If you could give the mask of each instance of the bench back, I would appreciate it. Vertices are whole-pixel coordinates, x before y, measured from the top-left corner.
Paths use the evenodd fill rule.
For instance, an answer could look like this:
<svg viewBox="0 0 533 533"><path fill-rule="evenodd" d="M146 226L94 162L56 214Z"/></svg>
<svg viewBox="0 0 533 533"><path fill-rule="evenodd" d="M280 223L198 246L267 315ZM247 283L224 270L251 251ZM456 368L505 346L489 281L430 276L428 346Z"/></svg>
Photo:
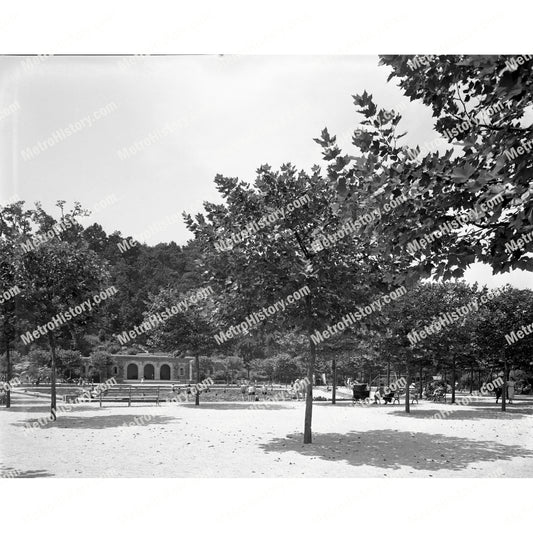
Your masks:
<svg viewBox="0 0 533 533"><path fill-rule="evenodd" d="M119 385L114 385L114 386L102 392L103 396L123 394L135 396L149 395L160 394L168 393L168 394L172 393L172 386L141 386Z"/></svg>

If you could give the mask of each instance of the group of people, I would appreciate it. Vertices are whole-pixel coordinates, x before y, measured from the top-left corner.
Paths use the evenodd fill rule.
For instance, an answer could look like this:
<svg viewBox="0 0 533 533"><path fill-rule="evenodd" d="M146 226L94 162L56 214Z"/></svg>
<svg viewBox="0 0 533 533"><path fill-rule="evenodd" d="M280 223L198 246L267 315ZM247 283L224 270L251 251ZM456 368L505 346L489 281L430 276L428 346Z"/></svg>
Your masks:
<svg viewBox="0 0 533 533"><path fill-rule="evenodd" d="M443 383L439 383L434 387L427 386L424 390L424 396L428 399L435 401L444 401L447 390L447 385ZM507 384L507 393L506 398L509 403L513 403L515 396L515 384L514 380L510 379ZM495 388L494 390L496 398L496 403L498 403L503 393L503 387L500 386Z"/></svg>
<svg viewBox="0 0 533 533"><path fill-rule="evenodd" d="M374 394L374 404L381 404L382 400L385 404L392 403L400 403L400 390L392 390L388 387L387 387L381 382L378 389ZM411 403L418 402L420 394L414 382L409 387L409 394Z"/></svg>
<svg viewBox="0 0 533 533"><path fill-rule="evenodd" d="M258 386L256 380L247 382L243 380L240 387L242 400L246 400L246 396L248 397L248 401L259 401ZM260 388L260 392L264 399L266 399L268 392L268 388L266 384L262 384Z"/></svg>
<svg viewBox="0 0 533 533"><path fill-rule="evenodd" d="M390 403L399 402L399 391L386 390L385 385L381 382L378 389L374 395L374 404L381 404L382 400L386 404Z"/></svg>
<svg viewBox="0 0 533 533"><path fill-rule="evenodd" d="M431 400L435 402L440 401L444 401L447 390L446 384L440 383L433 387L430 387L428 384L424 389L424 397L429 400Z"/></svg>
<svg viewBox="0 0 533 533"><path fill-rule="evenodd" d="M244 402L245 400L252 401L259 401L261 397L266 400L270 392L273 392L274 388L271 382L269 387L265 382L258 386L257 380L251 381L242 380L240 386L241 397ZM305 399L305 391L306 389L304 380L296 379L287 385L287 391L290 396L291 397L299 401Z"/></svg>
<svg viewBox="0 0 533 533"><path fill-rule="evenodd" d="M208 385L204 386L197 387L196 385L190 383L185 386L185 392L188 398L197 393L204 392L210 392L210 389ZM180 386L173 384L172 387L172 394L181 394L182 391ZM191 388L194 387L194 390Z"/></svg>
<svg viewBox="0 0 533 533"><path fill-rule="evenodd" d="M305 399L305 394L306 388L304 380L296 379L288 385L288 389L292 397L298 401Z"/></svg>

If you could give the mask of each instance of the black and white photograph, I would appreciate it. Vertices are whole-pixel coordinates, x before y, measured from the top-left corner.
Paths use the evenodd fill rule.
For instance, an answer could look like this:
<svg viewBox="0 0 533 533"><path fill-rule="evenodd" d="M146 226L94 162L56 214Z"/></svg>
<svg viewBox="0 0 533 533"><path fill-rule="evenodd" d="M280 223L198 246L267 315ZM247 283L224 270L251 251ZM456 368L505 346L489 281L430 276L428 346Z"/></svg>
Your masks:
<svg viewBox="0 0 533 533"><path fill-rule="evenodd" d="M274 30L255 34L246 53L172 51L177 35L197 34L208 21L201 16L184 18L156 38L171 47L166 53L115 52L73 53L68 41L64 53L0 51L0 472L2 488L26 479L148 479L351 480L338 494L376 479L384 483L373 528L397 528L384 522L393 479L531 479L533 473L533 53L468 53L427 53L422 43L409 54L390 43L370 53L262 53L262 42L293 31L300 21L289 17ZM143 484L132 494L142 508Z"/></svg>

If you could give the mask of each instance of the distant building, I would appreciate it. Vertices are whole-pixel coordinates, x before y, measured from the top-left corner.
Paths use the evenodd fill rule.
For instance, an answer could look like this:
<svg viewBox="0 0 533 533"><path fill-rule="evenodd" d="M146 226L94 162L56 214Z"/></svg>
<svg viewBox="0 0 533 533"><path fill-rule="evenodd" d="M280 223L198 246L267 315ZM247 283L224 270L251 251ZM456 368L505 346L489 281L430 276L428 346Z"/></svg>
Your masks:
<svg viewBox="0 0 533 533"><path fill-rule="evenodd" d="M109 372L109 377L114 377L119 382L139 382L143 377L145 381L178 381L183 382L194 381L194 358L189 356L183 356L175 357L170 354L159 352L160 353L116 354L108 354L111 361ZM90 376L92 368L89 361L83 363L84 376Z"/></svg>

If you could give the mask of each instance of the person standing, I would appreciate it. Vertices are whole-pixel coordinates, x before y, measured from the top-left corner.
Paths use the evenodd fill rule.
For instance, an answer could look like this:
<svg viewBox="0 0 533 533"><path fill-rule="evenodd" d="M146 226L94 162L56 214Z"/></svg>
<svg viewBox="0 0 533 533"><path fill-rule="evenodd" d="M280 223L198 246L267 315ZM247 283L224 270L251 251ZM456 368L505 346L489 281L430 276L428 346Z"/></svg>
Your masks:
<svg viewBox="0 0 533 533"><path fill-rule="evenodd" d="M255 393L256 393L254 384L250 382L248 389L248 396L250 401L254 401L255 399Z"/></svg>
<svg viewBox="0 0 533 533"><path fill-rule="evenodd" d="M497 387L496 389L495 387L496 403L497 404L502 394L502 387Z"/></svg>
<svg viewBox="0 0 533 533"><path fill-rule="evenodd" d="M374 404L381 404L381 400L383 399L385 395L385 391L384 384L380 383L378 390L375 392L374 397Z"/></svg>
<svg viewBox="0 0 533 533"><path fill-rule="evenodd" d="M416 401L418 405L419 397L418 388L417 388L415 383L413 382L409 388L410 398L411 403L413 403Z"/></svg>
<svg viewBox="0 0 533 533"><path fill-rule="evenodd" d="M515 384L514 380L511 379L508 383L507 388L507 397L509 404L513 403L514 398L515 394Z"/></svg>

